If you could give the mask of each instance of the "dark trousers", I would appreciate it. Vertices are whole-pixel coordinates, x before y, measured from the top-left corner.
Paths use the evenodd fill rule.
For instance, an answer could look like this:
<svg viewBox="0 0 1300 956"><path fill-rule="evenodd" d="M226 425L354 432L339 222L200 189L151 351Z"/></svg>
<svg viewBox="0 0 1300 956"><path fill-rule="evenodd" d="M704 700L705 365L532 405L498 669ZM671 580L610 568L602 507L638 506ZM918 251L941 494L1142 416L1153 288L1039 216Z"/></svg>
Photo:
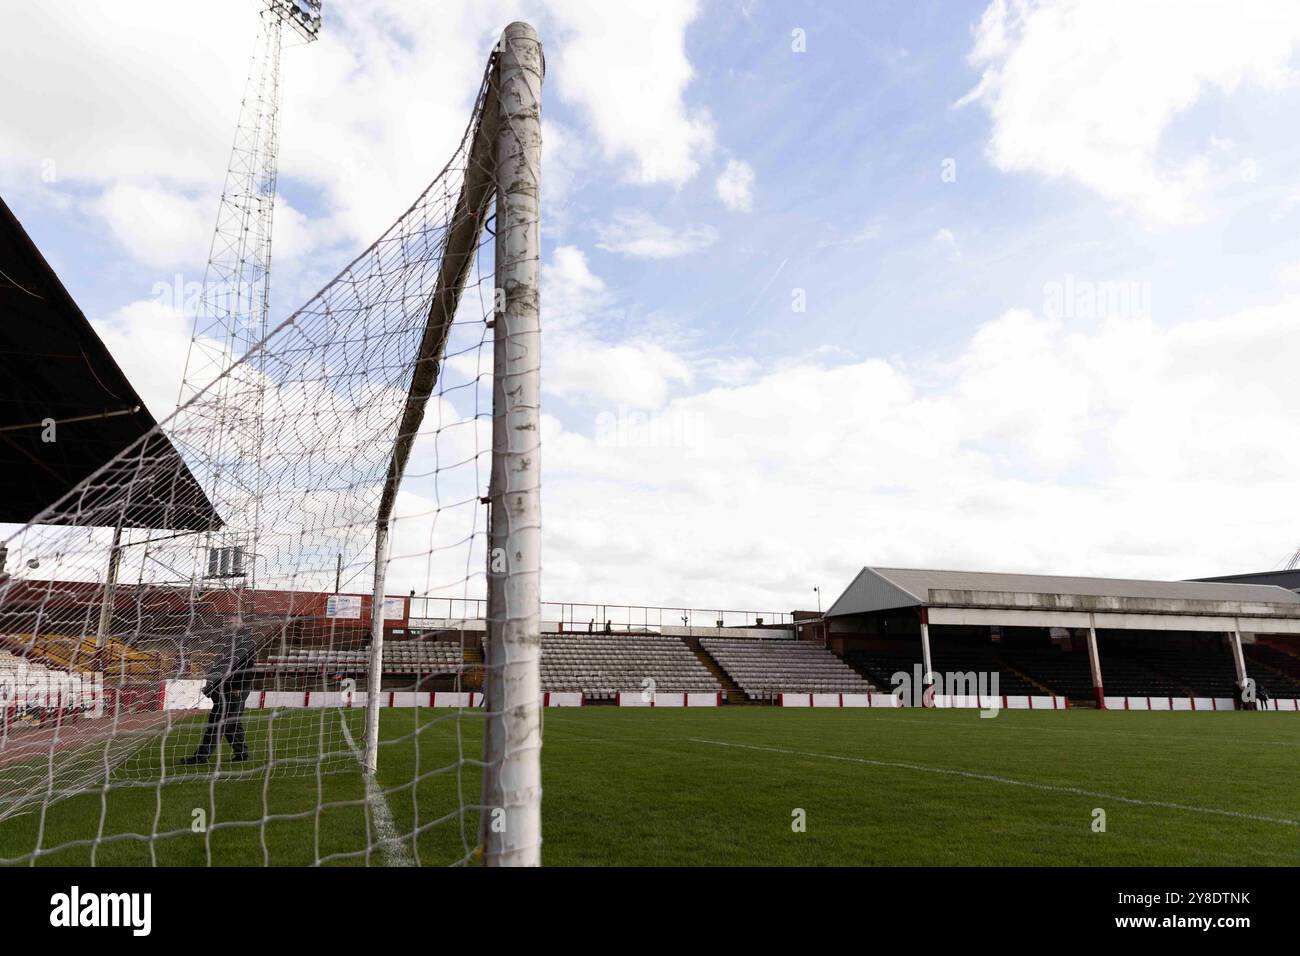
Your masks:
<svg viewBox="0 0 1300 956"><path fill-rule="evenodd" d="M212 707L196 757L208 758L219 744L219 738L224 736L237 757L246 755L247 751L242 715L245 706L246 692L219 687L212 694Z"/></svg>

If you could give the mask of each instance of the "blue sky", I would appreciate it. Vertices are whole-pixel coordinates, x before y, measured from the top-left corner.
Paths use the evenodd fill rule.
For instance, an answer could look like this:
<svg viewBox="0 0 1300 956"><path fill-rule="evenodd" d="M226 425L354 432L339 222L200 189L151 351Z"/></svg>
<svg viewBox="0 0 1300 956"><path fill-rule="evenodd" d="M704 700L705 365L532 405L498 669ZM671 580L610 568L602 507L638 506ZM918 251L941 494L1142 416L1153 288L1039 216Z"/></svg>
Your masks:
<svg viewBox="0 0 1300 956"><path fill-rule="evenodd" d="M511 18L535 21L547 49L544 239L547 600L779 607L808 603L812 584L834 593L865 563L1165 577L1273 568L1297 545L1293 479L1300 465L1294 371L1300 358L1300 148L1289 120L1300 106L1300 8L1285 2L961 2L592 4L571 0L427 4L375 0L335 10L327 0L324 39L287 52L274 296L276 315L292 310L403 210L459 140L492 38ZM185 316L157 309L157 285L200 280L253 32L255 6L138 3L117 10L23 7L0 45L22 94L0 133L0 189L158 414L171 410L189 331Z"/></svg>

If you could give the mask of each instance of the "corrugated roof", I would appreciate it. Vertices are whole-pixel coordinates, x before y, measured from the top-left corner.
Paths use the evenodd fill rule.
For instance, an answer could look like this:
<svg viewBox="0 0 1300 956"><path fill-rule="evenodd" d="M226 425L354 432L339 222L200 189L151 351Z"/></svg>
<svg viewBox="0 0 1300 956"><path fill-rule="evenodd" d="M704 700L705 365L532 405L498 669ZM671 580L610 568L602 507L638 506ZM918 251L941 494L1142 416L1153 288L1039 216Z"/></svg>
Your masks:
<svg viewBox="0 0 1300 956"><path fill-rule="evenodd" d="M44 523L121 524L130 527L200 530L221 526L221 520L178 451L161 429L106 347L7 205L0 199L0 385L0 474L4 475L4 493L0 497L0 521L21 525L39 516ZM43 513L111 461L108 469L59 515ZM45 419L57 421L57 441L44 441ZM113 491L129 482L132 491L125 507ZM115 457L138 441L142 444L119 461Z"/></svg>
<svg viewBox="0 0 1300 956"><path fill-rule="evenodd" d="M1290 569L1206 577L1198 579L1190 579L1197 581L1248 584L1266 584L1285 588L1291 590L1300 589L1300 569Z"/></svg>
<svg viewBox="0 0 1300 956"><path fill-rule="evenodd" d="M1300 604L1300 595L1280 587L1268 585L1188 581L1168 581L922 569L866 567L827 612L829 616L928 604L931 590L1040 594L1059 594L1156 600L1277 604Z"/></svg>

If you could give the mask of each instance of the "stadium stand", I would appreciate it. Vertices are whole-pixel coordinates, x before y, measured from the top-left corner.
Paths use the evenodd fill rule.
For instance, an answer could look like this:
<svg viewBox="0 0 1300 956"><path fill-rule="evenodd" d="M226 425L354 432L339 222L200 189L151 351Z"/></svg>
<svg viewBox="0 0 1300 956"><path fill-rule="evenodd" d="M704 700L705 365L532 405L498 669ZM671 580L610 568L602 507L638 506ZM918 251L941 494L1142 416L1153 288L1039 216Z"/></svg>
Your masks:
<svg viewBox="0 0 1300 956"><path fill-rule="evenodd" d="M38 637L20 634L0 636L0 647L33 663L38 662L51 669L65 671L100 671L108 678L123 680L154 681L178 675L180 665L174 654L135 648L115 639L107 639L102 647L97 650L94 638L87 636L45 635Z"/></svg>
<svg viewBox="0 0 1300 956"><path fill-rule="evenodd" d="M1087 654L1081 651L1069 652L1055 646L1021 646L1007 645L1000 648L998 653L1008 666L1026 675L1058 696L1065 696L1074 704L1090 704L1096 701Z"/></svg>
<svg viewBox="0 0 1300 956"><path fill-rule="evenodd" d="M931 650L932 666L937 673L944 674L952 672L992 674L998 673L998 693L1002 695L1041 695L1046 688L1031 682L1011 668L990 643L977 641L950 642L933 642Z"/></svg>
<svg viewBox="0 0 1300 956"><path fill-rule="evenodd" d="M1201 640L1185 640L1178 646L1158 646L1142 648L1137 659L1179 687L1182 693L1189 696L1232 697L1236 692L1236 671L1229 649L1219 643ZM1108 692L1110 691L1110 663L1104 655L1101 659Z"/></svg>
<svg viewBox="0 0 1300 956"><path fill-rule="evenodd" d="M616 700L619 691L643 691L646 678L652 679L659 692L720 692L721 686L699 659L678 638L647 632L612 635L546 633L542 637L541 682L543 692L581 692L587 700Z"/></svg>
<svg viewBox="0 0 1300 956"><path fill-rule="evenodd" d="M870 693L878 689L827 649L809 643L781 640L702 638L700 646L744 691L751 700L775 699L779 693Z"/></svg>
<svg viewBox="0 0 1300 956"><path fill-rule="evenodd" d="M1243 653L1247 661L1247 671L1271 697L1288 697L1300 699L1300 657L1268 644L1258 643L1243 644Z"/></svg>
<svg viewBox="0 0 1300 956"><path fill-rule="evenodd" d="M850 650L845 655L845 661L876 687L888 691L893 689L892 676L897 673L913 674L915 668L921 666L921 656L918 644L915 650L908 649L886 650Z"/></svg>
<svg viewBox="0 0 1300 956"><path fill-rule="evenodd" d="M1106 695L1125 696L1188 696L1188 689L1173 679L1156 670L1143 651L1130 642L1109 641L1105 636L1098 636L1098 645Z"/></svg>
<svg viewBox="0 0 1300 956"><path fill-rule="evenodd" d="M431 676L455 673L461 669L463 662L463 650L459 643L425 641L386 642L383 648L383 672L385 676L400 676L404 675ZM258 671L282 674L312 674L316 673L349 674L363 673L368 669L369 648L350 649L310 648L292 648L281 654L271 654L258 664Z"/></svg>

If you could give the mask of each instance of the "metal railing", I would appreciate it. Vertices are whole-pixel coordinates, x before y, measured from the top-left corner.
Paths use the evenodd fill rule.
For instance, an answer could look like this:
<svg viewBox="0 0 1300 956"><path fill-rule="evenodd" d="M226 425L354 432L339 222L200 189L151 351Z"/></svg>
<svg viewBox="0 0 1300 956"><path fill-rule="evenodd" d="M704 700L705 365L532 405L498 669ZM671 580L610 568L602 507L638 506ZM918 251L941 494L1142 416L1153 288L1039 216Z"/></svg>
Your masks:
<svg viewBox="0 0 1300 956"><path fill-rule="evenodd" d="M541 616L544 626L562 625L563 629L581 632L588 630L603 631L607 627L613 631L659 630L666 626L706 628L719 627L792 627L793 619L791 612L753 610L684 608L678 607L566 602L543 602ZM413 596L409 598L408 619L444 620L482 620L486 614L485 600Z"/></svg>

